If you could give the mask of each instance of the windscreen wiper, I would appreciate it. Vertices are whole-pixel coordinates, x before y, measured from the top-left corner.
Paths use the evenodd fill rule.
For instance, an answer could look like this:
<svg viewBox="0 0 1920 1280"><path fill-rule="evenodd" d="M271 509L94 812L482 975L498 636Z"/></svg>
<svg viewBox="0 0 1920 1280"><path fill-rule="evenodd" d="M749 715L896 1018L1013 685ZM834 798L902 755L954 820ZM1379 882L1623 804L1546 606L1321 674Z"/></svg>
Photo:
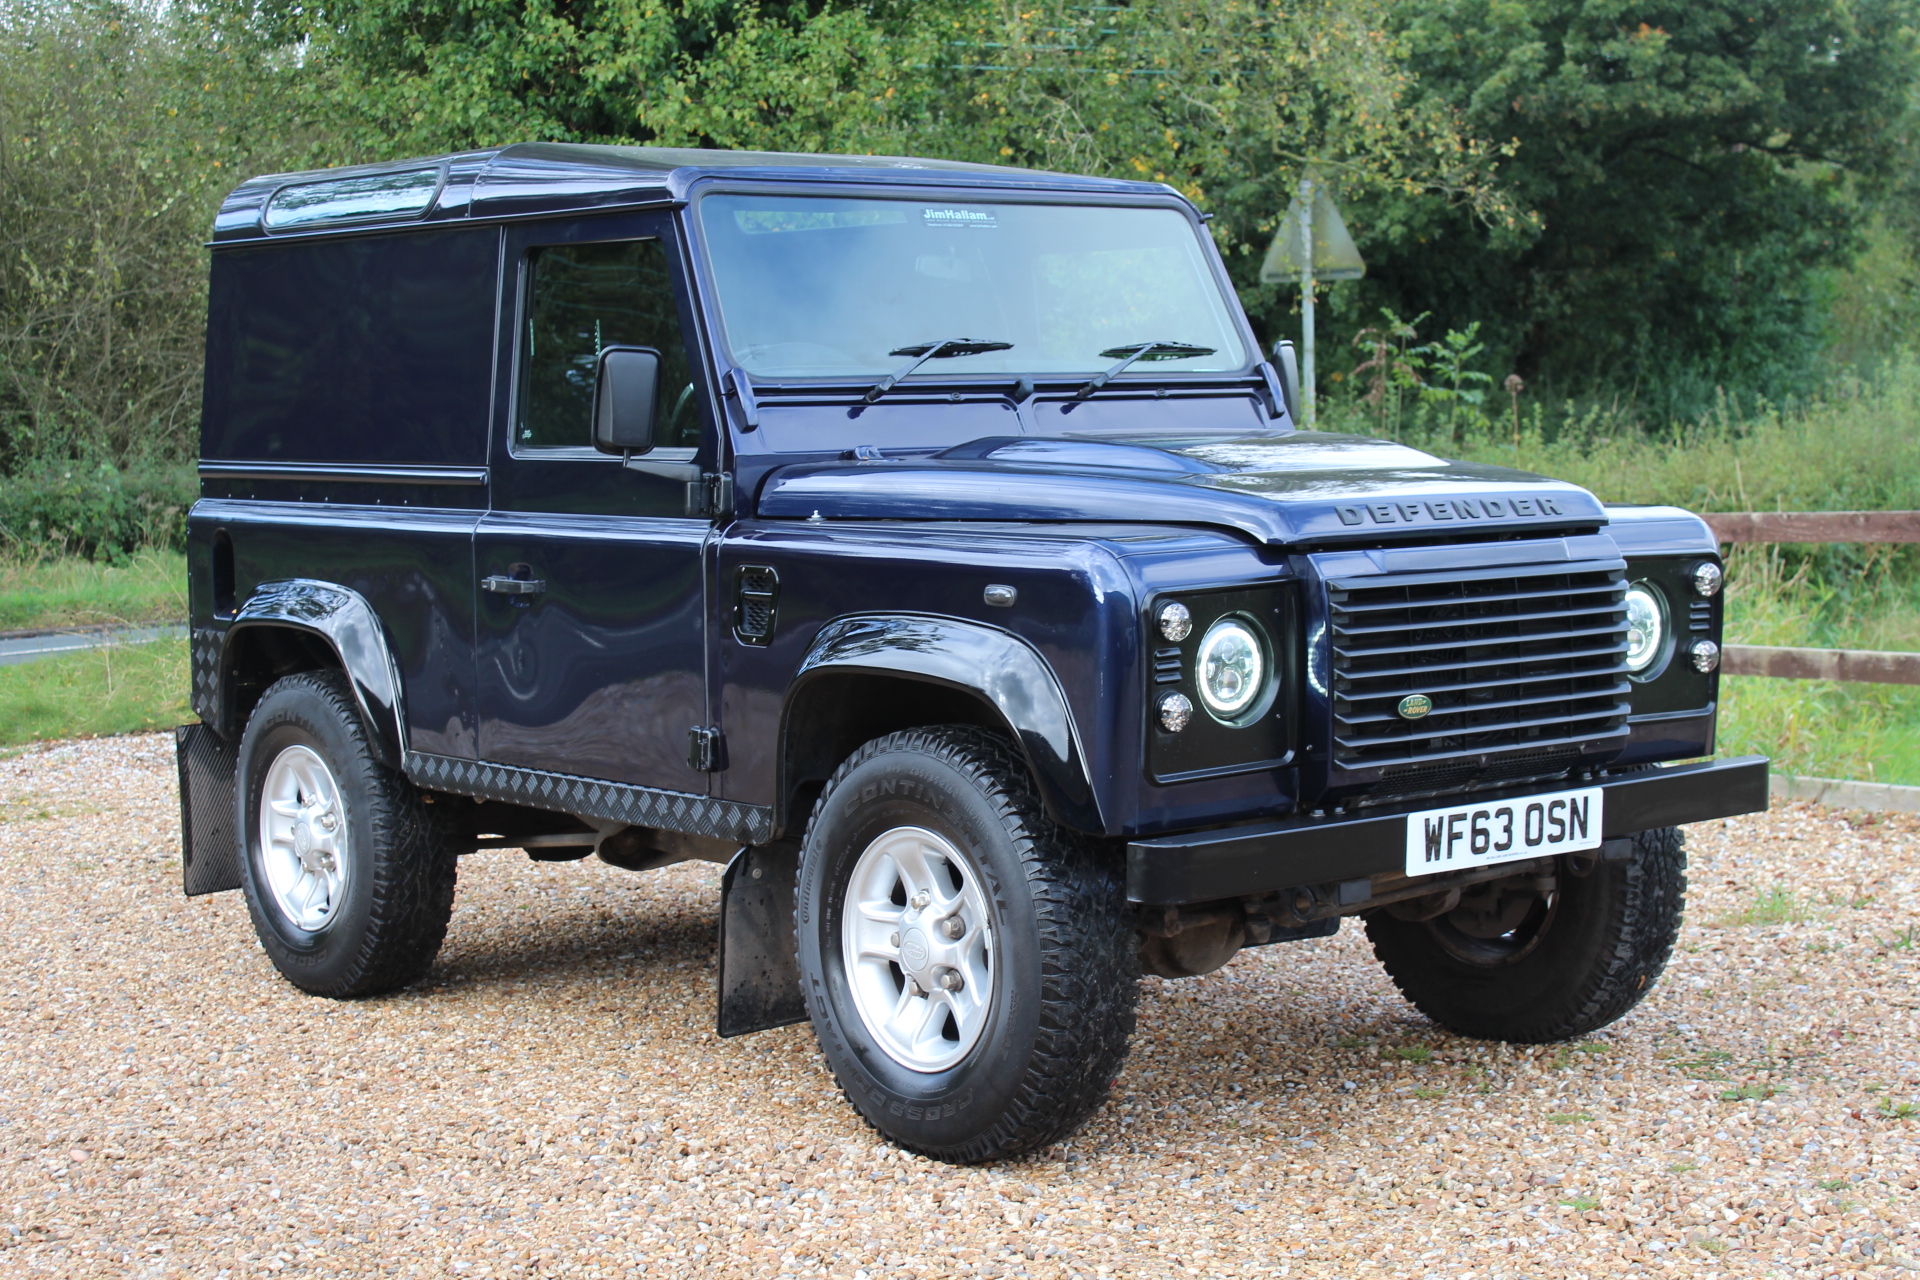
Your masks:
<svg viewBox="0 0 1920 1280"><path fill-rule="evenodd" d="M1014 344L1002 341L956 338L932 342L916 343L889 351L889 355L914 357L906 366L882 379L866 392L864 399L869 404L876 402L900 381L912 373L928 360L939 358L950 358L1011 349Z"/></svg>
<svg viewBox="0 0 1920 1280"><path fill-rule="evenodd" d="M1110 348L1099 353L1102 358L1116 359L1117 363L1096 376L1076 392L1072 399L1084 400L1102 388L1114 377L1138 361L1168 360L1210 355L1214 353L1215 349L1180 342L1166 341L1149 341Z"/></svg>

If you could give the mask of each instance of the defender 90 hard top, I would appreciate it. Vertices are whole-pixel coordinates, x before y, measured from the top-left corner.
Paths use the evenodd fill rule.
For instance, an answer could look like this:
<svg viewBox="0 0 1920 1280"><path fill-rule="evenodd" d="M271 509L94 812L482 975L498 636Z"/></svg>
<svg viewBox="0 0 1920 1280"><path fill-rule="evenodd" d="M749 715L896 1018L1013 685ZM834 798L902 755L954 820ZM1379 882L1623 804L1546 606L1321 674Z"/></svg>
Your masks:
<svg viewBox="0 0 1920 1280"><path fill-rule="evenodd" d="M1581 487L1376 440L1295 430L1290 347L1262 352L1198 210L1166 186L925 160L539 144L246 182L222 206L213 237L200 500L189 518L194 705L201 722L180 731L187 892L243 888L265 950L291 982L325 997L374 995L422 974L447 929L459 856L496 848L642 871L694 858L721 863L719 1029L731 1035L808 1019L851 1102L889 1138L948 1160L994 1159L1055 1141L1099 1106L1126 1050L1138 977L1208 973L1246 947L1325 936L1356 915L1409 1000L1459 1033L1525 1041L1581 1035L1626 1013L1657 978L1681 918L1683 823L1765 807L1765 760L1713 761L1723 569L1706 525L1677 508L1606 506Z"/></svg>

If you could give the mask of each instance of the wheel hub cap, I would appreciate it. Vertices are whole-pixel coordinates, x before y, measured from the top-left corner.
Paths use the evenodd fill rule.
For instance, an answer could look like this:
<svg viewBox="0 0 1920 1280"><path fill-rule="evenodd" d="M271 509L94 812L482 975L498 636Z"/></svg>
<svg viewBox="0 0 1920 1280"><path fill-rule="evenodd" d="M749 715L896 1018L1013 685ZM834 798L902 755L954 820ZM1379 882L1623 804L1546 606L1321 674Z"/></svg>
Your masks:
<svg viewBox="0 0 1920 1280"><path fill-rule="evenodd" d="M909 974L917 978L923 977L930 957L930 950L927 938L916 928L906 934L901 945L900 958L901 967Z"/></svg>
<svg viewBox="0 0 1920 1280"><path fill-rule="evenodd" d="M900 826L881 835L860 855L849 880L842 929L843 958L853 1001L866 1028L887 1055L909 1069L925 1072L941 1071L959 1061L978 1042L991 1008L994 941L980 874L950 841L926 829Z"/></svg>

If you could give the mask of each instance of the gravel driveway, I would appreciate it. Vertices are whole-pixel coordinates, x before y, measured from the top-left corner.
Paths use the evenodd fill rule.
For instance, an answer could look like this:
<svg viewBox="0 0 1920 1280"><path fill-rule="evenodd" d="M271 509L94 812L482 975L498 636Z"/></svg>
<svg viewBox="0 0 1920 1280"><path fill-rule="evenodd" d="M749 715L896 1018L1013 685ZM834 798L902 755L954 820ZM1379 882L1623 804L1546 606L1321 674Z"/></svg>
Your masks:
<svg viewBox="0 0 1920 1280"><path fill-rule="evenodd" d="M1463 1041L1438 1032L1395 996L1353 924L1334 939L1253 951L1200 981L1145 981L1136 1048L1111 1102L1074 1140L1016 1164L961 1171L884 1147L839 1099L803 1026L725 1042L711 1035L717 869L691 866L637 876L596 864L536 865L511 852L466 859L448 945L428 980L395 998L341 1005L297 995L257 950L239 896L179 897L170 738L156 735L52 746L0 761L0 933L9 947L0 1056L0 1274L80 1276L353 1275L1062 1275L1589 1276L1608 1272L1712 1276L1905 1274L1920 1269L1920 1016L1920 821L1898 817L1865 825L1804 805L1693 830L1691 919L1663 986L1639 1011L1587 1044L1526 1049Z"/></svg>

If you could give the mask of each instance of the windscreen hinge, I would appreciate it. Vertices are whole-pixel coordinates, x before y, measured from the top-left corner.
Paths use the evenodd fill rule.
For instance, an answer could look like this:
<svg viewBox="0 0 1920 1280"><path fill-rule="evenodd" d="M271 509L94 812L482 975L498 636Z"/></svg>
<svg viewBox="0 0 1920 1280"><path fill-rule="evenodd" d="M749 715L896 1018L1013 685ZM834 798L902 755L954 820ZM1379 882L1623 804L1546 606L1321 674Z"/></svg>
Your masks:
<svg viewBox="0 0 1920 1280"><path fill-rule="evenodd" d="M686 515L691 518L704 517L722 519L733 514L734 498L734 479L730 473L703 473L699 479L687 482L686 501Z"/></svg>

